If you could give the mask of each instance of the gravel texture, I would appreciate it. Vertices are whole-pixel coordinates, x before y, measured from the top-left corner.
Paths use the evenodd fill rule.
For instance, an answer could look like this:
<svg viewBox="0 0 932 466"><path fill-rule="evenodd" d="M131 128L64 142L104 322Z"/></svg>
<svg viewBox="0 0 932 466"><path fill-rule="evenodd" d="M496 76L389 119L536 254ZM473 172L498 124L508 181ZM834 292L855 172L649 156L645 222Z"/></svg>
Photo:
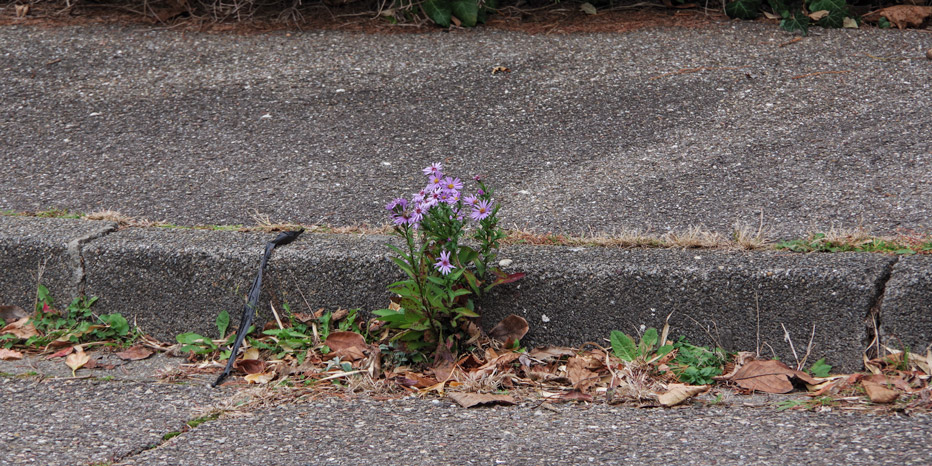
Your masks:
<svg viewBox="0 0 932 466"><path fill-rule="evenodd" d="M249 418L210 423L154 449L125 460L126 465L282 464L395 465L520 465L613 464L702 465L727 464L758 465L861 464L928 465L928 437L932 431L927 417L912 418L841 413L777 412L771 408L733 408L637 409L606 406L559 406L553 411L532 406L462 409L445 400L405 400L393 402L374 402L361 400L287 406L260 412Z"/></svg>
<svg viewBox="0 0 932 466"><path fill-rule="evenodd" d="M256 211L275 220L339 225L386 222L382 207L391 197L416 191L424 181L417 173L430 162L441 160L464 179L481 172L498 191L505 226L568 233L611 232L629 228L662 232L701 225L729 234L735 221L756 226L760 218L776 237L797 237L811 230L862 225L884 234L903 228L929 232L932 201L932 119L929 112L932 63L923 56L932 38L921 31L819 30L798 42L774 25L732 22L693 29L645 29L623 34L535 35L482 29L387 36L330 32L213 35L113 26L46 28L15 26L0 28L0 147L0 209L33 210L52 206L84 211L111 207L129 215L186 224L252 223ZM508 66L512 73L491 74L495 66Z"/></svg>

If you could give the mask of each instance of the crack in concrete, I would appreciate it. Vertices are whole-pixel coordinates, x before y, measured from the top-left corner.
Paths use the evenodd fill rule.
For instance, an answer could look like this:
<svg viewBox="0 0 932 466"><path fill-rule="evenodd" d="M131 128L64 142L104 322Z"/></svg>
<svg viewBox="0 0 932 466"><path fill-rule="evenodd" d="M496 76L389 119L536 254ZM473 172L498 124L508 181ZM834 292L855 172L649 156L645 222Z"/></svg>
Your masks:
<svg viewBox="0 0 932 466"><path fill-rule="evenodd" d="M867 316L865 317L865 321L867 328L864 344L866 345L864 352L869 359L878 357L880 356L882 316L882 305L886 292L887 285L891 279L893 274L893 270L899 260L899 256L894 256L893 260L886 265L882 273L875 283L876 291L871 300Z"/></svg>
<svg viewBox="0 0 932 466"><path fill-rule="evenodd" d="M83 251L84 245L92 241L103 237L117 230L117 224L110 223L105 226L84 236L73 239L67 243L66 248L67 254L73 270L72 275L72 284L75 297L81 296L85 296L86 280L85 264Z"/></svg>

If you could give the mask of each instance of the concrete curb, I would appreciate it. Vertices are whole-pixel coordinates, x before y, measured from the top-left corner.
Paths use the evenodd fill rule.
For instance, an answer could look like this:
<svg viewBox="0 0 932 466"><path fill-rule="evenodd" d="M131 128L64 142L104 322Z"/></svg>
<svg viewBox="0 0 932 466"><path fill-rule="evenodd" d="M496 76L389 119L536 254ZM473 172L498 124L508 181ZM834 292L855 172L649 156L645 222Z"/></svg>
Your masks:
<svg viewBox="0 0 932 466"><path fill-rule="evenodd" d="M717 343L731 350L752 350L760 345L764 354L795 361L788 342L784 341L784 325L800 359L815 326L810 361L823 356L839 370L859 370L862 352L874 340L876 319L882 342L896 348L904 346L923 352L932 339L932 257L898 257L865 253L809 254L707 250L623 249L537 246L513 246L502 249L500 257L513 260L507 271L527 272L525 279L497 289L480 303L485 328L511 312L524 316L531 326L526 345L577 345L589 341L603 344L613 328L633 334L649 326L660 327L669 313L673 336L682 335L699 344ZM37 264L46 262L42 280L61 304L82 293L100 298L94 309L99 313L120 312L153 336L169 341L186 330L213 336L215 315L224 309L237 316L257 268L264 245L274 234L151 228L118 229L110 222L0 216L0 304L15 304L30 310L35 296ZM370 310L385 307L389 294L384 287L402 276L387 259L389 237L308 234L274 253L267 271L258 319L270 318L269 305L289 304L296 310L343 307Z"/></svg>

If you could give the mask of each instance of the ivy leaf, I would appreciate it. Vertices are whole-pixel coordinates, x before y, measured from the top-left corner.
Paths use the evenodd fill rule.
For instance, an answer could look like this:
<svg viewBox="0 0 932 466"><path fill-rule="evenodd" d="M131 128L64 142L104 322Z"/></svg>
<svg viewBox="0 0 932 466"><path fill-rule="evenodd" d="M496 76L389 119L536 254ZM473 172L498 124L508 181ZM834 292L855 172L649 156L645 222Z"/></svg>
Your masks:
<svg viewBox="0 0 932 466"><path fill-rule="evenodd" d="M456 0L451 2L452 14L461 20L463 26L472 27L476 25L478 18L478 7L477 0Z"/></svg>
<svg viewBox="0 0 932 466"><path fill-rule="evenodd" d="M442 27L449 27L451 22L452 10L450 4L444 0L427 0L421 4L421 6L425 14L438 25Z"/></svg>
<svg viewBox="0 0 932 466"><path fill-rule="evenodd" d="M780 27L785 30L791 32L799 30L804 36L808 35L809 18L801 10L797 10L791 17L788 12L783 13L784 18L780 23Z"/></svg>
<svg viewBox="0 0 932 466"><path fill-rule="evenodd" d="M760 15L761 0L737 0L725 5L725 11L728 17L749 20L755 19Z"/></svg>
<svg viewBox="0 0 932 466"><path fill-rule="evenodd" d="M106 323L110 328L113 331L119 336L124 336L128 334L129 330L129 326L127 321L120 313L101 315L100 319Z"/></svg>
<svg viewBox="0 0 932 466"><path fill-rule="evenodd" d="M826 363L824 358L817 360L809 369L808 372L816 377L824 378L829 376L830 371L833 366Z"/></svg>
<svg viewBox="0 0 932 466"><path fill-rule="evenodd" d="M637 356L637 349L631 337L619 331L615 330L610 333L610 340L613 351L615 355L626 362L630 362L635 360Z"/></svg>

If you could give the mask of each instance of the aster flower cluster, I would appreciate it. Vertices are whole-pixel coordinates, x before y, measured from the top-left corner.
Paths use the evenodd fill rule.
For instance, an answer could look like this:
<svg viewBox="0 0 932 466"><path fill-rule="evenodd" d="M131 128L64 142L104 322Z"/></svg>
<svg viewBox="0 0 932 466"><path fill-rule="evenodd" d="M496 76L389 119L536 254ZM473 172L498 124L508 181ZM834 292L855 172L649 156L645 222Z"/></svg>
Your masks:
<svg viewBox="0 0 932 466"><path fill-rule="evenodd" d="M454 264L458 240L465 225L465 217L480 222L492 216L495 210L494 203L490 194L485 191L479 177L473 179L481 184L476 193L463 195L464 184L460 178L444 175L442 163L437 162L423 169L423 174L428 177L427 185L410 199L398 198L385 205L396 228L402 229L425 230L425 234L436 247L433 256L437 259L433 266L443 275L447 275L458 267Z"/></svg>
<svg viewBox="0 0 932 466"><path fill-rule="evenodd" d="M393 224L400 226L409 226L415 229L419 228L423 219L432 208L442 205L448 205L455 219L462 221L464 208L470 209L469 218L478 221L485 219L492 213L493 205L492 199L484 195L484 191L480 188L475 195L460 196L464 185L460 178L445 175L441 163L437 162L423 169L423 173L428 177L428 184L411 198L410 202L407 198L397 198L387 204L386 208L391 214Z"/></svg>

